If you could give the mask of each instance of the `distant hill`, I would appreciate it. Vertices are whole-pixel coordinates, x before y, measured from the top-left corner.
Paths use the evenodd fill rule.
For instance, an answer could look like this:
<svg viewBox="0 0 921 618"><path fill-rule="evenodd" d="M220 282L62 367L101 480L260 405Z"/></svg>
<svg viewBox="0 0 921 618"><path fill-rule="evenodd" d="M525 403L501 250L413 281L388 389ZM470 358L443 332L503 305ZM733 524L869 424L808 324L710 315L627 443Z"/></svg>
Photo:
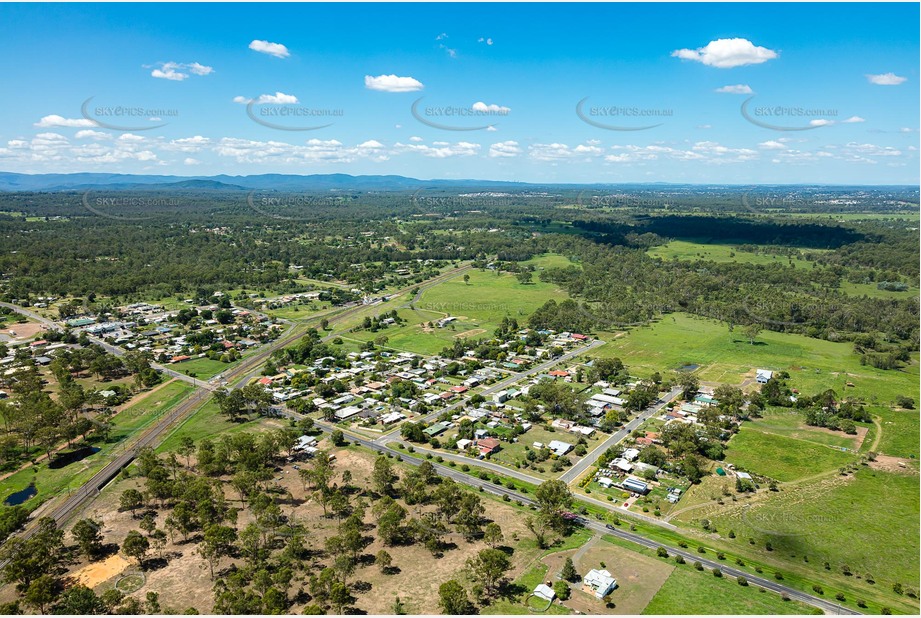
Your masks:
<svg viewBox="0 0 921 618"><path fill-rule="evenodd" d="M340 190L377 191L410 191L424 188L465 187L518 189L540 186L514 182L473 180L423 180L395 175L378 175L354 176L346 174L325 174L309 175L269 174L242 176L221 175L189 177L96 173L54 174L24 174L0 172L0 191L10 192L21 191L44 191L53 192L83 190L104 187L111 190L123 190L154 189L173 190L194 189L201 190L330 191Z"/></svg>

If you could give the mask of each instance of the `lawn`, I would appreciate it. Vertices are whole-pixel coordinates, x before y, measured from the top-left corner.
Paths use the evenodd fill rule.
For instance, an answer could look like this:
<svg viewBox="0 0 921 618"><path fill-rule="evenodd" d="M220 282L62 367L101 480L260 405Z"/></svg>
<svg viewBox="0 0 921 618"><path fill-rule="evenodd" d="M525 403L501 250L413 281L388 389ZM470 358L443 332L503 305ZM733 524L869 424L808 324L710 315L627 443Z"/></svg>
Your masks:
<svg viewBox="0 0 921 618"><path fill-rule="evenodd" d="M213 360L206 357L184 361L170 366L171 369L199 379L208 379L234 366L234 363L225 363L218 360Z"/></svg>
<svg viewBox="0 0 921 618"><path fill-rule="evenodd" d="M575 446L578 440L578 435L558 430L551 432L544 427L534 426L527 432L519 436L517 443L502 442L500 450L490 456L490 461L513 469L516 462L525 462L527 450L534 450L533 443L540 442L545 445L554 440L566 442ZM522 463L521 472L546 479L558 478L561 472L553 472L552 467L555 460L551 458L535 465L544 472L530 468L525 468ZM587 440L587 452L591 452L608 435L597 432ZM581 458L571 451L565 456L574 462L578 462Z"/></svg>
<svg viewBox="0 0 921 618"><path fill-rule="evenodd" d="M855 455L840 451L830 447L801 439L787 437L759 430L751 424L745 423L737 435L733 436L729 441L725 456L725 461L749 471L785 482L792 481L839 468L855 461Z"/></svg>
<svg viewBox="0 0 921 618"><path fill-rule="evenodd" d="M739 385L745 379L753 378L755 368L789 371L791 377L788 384L806 394L814 394L830 388L842 396L859 397L869 402L890 403L899 395L906 395L919 400L919 367L917 354L913 355L911 364L902 370L882 370L862 365L851 344L810 338L802 335L762 331L752 346L738 329L730 334L725 324L680 313L668 314L652 325L634 328L621 338L606 332L600 336L609 343L593 351L592 355L621 358L633 374L644 377L658 371L666 375L682 365L695 364L701 366L695 372L702 381ZM847 382L853 383L855 387L846 387Z"/></svg>
<svg viewBox="0 0 921 618"><path fill-rule="evenodd" d="M523 265L534 267L537 271L550 268L566 268L570 266L582 267L577 263L571 261L568 257L558 254L552 253L548 253L536 256L529 260L519 263Z"/></svg>
<svg viewBox="0 0 921 618"><path fill-rule="evenodd" d="M724 615L731 614L756 615L822 613L820 611L797 602L785 601L778 594L771 592L761 592L757 586L740 586L734 578L717 578L709 571L696 571L689 563L676 568L643 611L643 615Z"/></svg>
<svg viewBox="0 0 921 618"><path fill-rule="evenodd" d="M871 413L880 417L880 422L882 429L882 436L876 450L881 453L892 456L917 459L919 455L919 433L921 433L921 424L918 410L902 410L879 406L870 408ZM871 438L869 434L864 445L871 445Z"/></svg>
<svg viewBox="0 0 921 618"><path fill-rule="evenodd" d="M676 240L651 249L647 253L652 257L667 260L679 260L684 261L705 260L720 263L730 262L762 265L769 264L774 264L786 267L791 263L797 268L813 268L814 263L798 258L790 258L786 256L747 252L736 250L734 244L712 244L705 242L695 242L680 240Z"/></svg>

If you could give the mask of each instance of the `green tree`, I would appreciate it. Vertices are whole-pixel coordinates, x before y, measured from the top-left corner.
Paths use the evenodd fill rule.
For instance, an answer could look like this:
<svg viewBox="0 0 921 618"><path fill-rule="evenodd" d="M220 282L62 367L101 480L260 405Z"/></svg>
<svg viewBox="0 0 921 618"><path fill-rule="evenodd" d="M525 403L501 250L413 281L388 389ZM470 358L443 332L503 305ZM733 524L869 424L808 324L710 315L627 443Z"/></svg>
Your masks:
<svg viewBox="0 0 921 618"><path fill-rule="evenodd" d="M439 605L443 614L450 615L468 615L473 613L473 606L468 597L466 589L454 579L442 583L439 587Z"/></svg>
<svg viewBox="0 0 921 618"><path fill-rule="evenodd" d="M92 560L102 553L103 546L103 540L100 531L102 523L91 519L81 519L74 524L71 533L77 543L81 553L88 559Z"/></svg>
<svg viewBox="0 0 921 618"><path fill-rule="evenodd" d="M571 582L577 582L579 579L579 575L575 568L574 564L571 557L567 557L562 568L561 573L561 577L565 580Z"/></svg>
<svg viewBox="0 0 921 618"><path fill-rule="evenodd" d="M465 569L470 579L481 585L486 596L490 597L496 593L506 573L512 567L508 557L504 552L497 549L488 548L482 550L467 560L465 564Z"/></svg>
<svg viewBox="0 0 921 618"><path fill-rule="evenodd" d="M150 544L147 538L136 530L132 530L128 534L122 544L122 551L128 556L136 559L140 568L144 570L144 559L150 548Z"/></svg>

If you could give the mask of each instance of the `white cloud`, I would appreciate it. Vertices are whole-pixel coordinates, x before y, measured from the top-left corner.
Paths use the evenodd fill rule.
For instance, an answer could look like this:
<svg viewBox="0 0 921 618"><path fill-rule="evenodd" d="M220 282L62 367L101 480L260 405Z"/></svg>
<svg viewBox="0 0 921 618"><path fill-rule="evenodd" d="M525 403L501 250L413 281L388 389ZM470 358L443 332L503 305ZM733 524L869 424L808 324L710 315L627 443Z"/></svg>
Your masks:
<svg viewBox="0 0 921 618"><path fill-rule="evenodd" d="M38 122L34 123L34 126L42 128L59 127L72 127L76 128L83 127L92 127L97 126L92 121L84 118L76 119L69 119L55 114L42 117Z"/></svg>
<svg viewBox="0 0 921 618"><path fill-rule="evenodd" d="M358 145L358 148L365 149L379 149L384 148L384 145L378 141L373 139L364 142Z"/></svg>
<svg viewBox="0 0 921 618"><path fill-rule="evenodd" d="M818 127L834 125L834 121L826 119L814 119L809 122L810 126Z"/></svg>
<svg viewBox="0 0 921 618"><path fill-rule="evenodd" d="M486 104L480 101L475 103L471 106L471 110L483 113L490 113L507 114L512 110L508 107L502 106L495 104Z"/></svg>
<svg viewBox="0 0 921 618"><path fill-rule="evenodd" d="M774 140L769 140L758 144L759 148L770 150L781 150L787 148L784 144L778 141Z"/></svg>
<svg viewBox="0 0 921 618"><path fill-rule="evenodd" d="M720 68L728 68L763 63L778 56L777 52L767 48L755 45L749 40L742 38L735 38L731 39L718 39L710 42L705 47L694 49L680 49L673 51L671 55L682 59L700 62L705 65Z"/></svg>
<svg viewBox="0 0 921 618"><path fill-rule="evenodd" d="M417 136L413 136L409 138L409 141L415 143L419 143L424 141L422 137Z"/></svg>
<svg viewBox="0 0 921 618"><path fill-rule="evenodd" d="M907 79L907 78L899 76L891 72L881 74L867 74L866 77L870 83L877 85L891 86L903 84Z"/></svg>
<svg viewBox="0 0 921 618"><path fill-rule="evenodd" d="M435 40L438 41L449 38L447 37L449 36L445 33L443 32L441 33L435 37Z"/></svg>
<svg viewBox="0 0 921 618"><path fill-rule="evenodd" d="M200 151L211 145L211 139L198 135L192 137L176 139L162 145L165 150L192 153Z"/></svg>
<svg viewBox="0 0 921 618"><path fill-rule="evenodd" d="M297 104L299 102L296 96L287 94L277 91L274 95L268 94L263 94L255 99L249 99L243 96L238 96L234 97L233 102L241 104L248 104L252 102L256 104Z"/></svg>
<svg viewBox="0 0 921 618"><path fill-rule="evenodd" d="M366 89L387 92L411 92L420 90L424 88L423 84L412 77L402 77L392 74L388 75L383 75L375 76L366 75L364 79Z"/></svg>
<svg viewBox="0 0 921 618"><path fill-rule="evenodd" d="M286 58L290 56L290 52L285 45L264 40L253 40L249 45L249 49L261 53L267 54L279 58Z"/></svg>
<svg viewBox="0 0 921 618"><path fill-rule="evenodd" d="M164 62L159 63L159 68L154 68L151 73L152 77L176 81L182 81L190 77L190 73L195 75L202 76L208 75L213 72L213 68L196 62L190 63Z"/></svg>
<svg viewBox="0 0 921 618"><path fill-rule="evenodd" d="M186 165L192 166L193 165L197 165L201 163L199 160L192 158L185 158L183 162Z"/></svg>
<svg viewBox="0 0 921 618"><path fill-rule="evenodd" d="M484 43L488 46L492 46L493 44L493 39L489 38L480 37L478 40L479 43Z"/></svg>
<svg viewBox="0 0 921 618"><path fill-rule="evenodd" d="M488 156L492 158L504 158L515 157L521 154L522 150L519 146L518 142L511 140L492 144L489 148Z"/></svg>
<svg viewBox="0 0 921 618"><path fill-rule="evenodd" d="M87 129L76 132L75 138L80 139L84 139L103 140L111 138L111 134L103 132L92 130Z"/></svg>
<svg viewBox="0 0 921 618"><path fill-rule="evenodd" d="M561 143L555 143L545 144L540 143L529 146L529 155L532 159L540 161L554 161L579 158L584 159L589 158L603 154L603 149L592 143L578 145L574 147Z"/></svg>
<svg viewBox="0 0 921 618"><path fill-rule="evenodd" d="M861 117L855 115L855 116L850 117L843 121L841 122L846 123L860 123L865 122L865 119Z"/></svg>
<svg viewBox="0 0 921 618"><path fill-rule="evenodd" d="M725 86L715 89L715 92L719 93L736 94L752 94L752 90L750 86L742 84L738 84L736 85L729 85Z"/></svg>
<svg viewBox="0 0 921 618"><path fill-rule="evenodd" d="M459 142L452 144L448 142L439 141L434 143L430 146L425 144L407 144L397 143L394 146L396 152L409 152L421 154L427 157L442 159L460 156L472 156L477 154L481 148L480 144L465 142Z"/></svg>

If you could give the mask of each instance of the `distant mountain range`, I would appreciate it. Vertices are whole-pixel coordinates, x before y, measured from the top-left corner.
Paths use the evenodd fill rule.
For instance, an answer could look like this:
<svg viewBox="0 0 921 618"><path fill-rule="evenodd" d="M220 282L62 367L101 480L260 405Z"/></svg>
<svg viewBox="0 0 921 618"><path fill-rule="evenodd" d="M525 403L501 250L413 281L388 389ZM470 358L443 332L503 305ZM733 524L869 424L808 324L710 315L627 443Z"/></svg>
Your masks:
<svg viewBox="0 0 921 618"><path fill-rule="evenodd" d="M107 173L27 174L0 172L0 192L51 192L84 191L104 188L115 191L161 190L166 191L220 191L337 192L384 192L449 189L464 190L540 191L553 189L608 188L669 191L687 189L693 192L749 189L754 185L717 184L699 185L661 182L645 183L533 183L468 179L438 179L424 180L396 175L315 174L311 175L281 174L194 176L116 174ZM885 190L886 186L869 187L832 185L773 185L759 185L763 189L784 187L805 190L831 189L838 192L864 188L873 191ZM918 188L907 186L888 186L900 190Z"/></svg>
<svg viewBox="0 0 921 618"><path fill-rule="evenodd" d="M111 190L171 189L180 190L186 189L230 191L256 190L299 191L387 191L414 190L422 188L463 187L519 189L540 186L514 182L474 180L422 180L395 175L370 175L354 176L346 174L318 174L314 175L268 174L241 176L224 175L183 177L179 176L144 175L97 173L52 174L25 174L0 172L0 191L10 192L21 191L45 191L54 192L84 190L104 187Z"/></svg>

